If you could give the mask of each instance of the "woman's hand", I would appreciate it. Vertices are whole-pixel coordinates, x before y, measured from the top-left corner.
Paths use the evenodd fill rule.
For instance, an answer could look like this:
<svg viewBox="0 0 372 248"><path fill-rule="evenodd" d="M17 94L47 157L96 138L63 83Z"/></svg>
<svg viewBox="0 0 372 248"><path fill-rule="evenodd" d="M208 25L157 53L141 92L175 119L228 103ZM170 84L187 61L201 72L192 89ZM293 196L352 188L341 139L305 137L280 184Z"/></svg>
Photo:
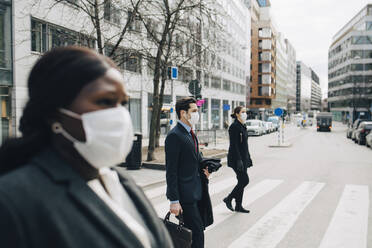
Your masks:
<svg viewBox="0 0 372 248"><path fill-rule="evenodd" d="M242 161L243 160L238 160L236 165L236 169L239 171L244 171L244 165Z"/></svg>

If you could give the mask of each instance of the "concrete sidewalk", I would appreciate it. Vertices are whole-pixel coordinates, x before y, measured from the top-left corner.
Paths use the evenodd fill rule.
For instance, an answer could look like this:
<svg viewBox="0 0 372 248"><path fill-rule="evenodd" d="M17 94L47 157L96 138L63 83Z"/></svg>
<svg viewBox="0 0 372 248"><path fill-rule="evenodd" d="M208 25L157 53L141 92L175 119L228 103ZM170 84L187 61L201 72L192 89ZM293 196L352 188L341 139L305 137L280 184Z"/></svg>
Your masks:
<svg viewBox="0 0 372 248"><path fill-rule="evenodd" d="M127 175L131 176L138 186L139 186L144 189L150 188L154 186L164 184L166 180L166 174L165 170L159 170L153 169L143 168L136 170L129 170L128 171L126 167L118 167L116 168L120 174ZM221 161L223 165L226 165L227 161L227 157L222 157Z"/></svg>

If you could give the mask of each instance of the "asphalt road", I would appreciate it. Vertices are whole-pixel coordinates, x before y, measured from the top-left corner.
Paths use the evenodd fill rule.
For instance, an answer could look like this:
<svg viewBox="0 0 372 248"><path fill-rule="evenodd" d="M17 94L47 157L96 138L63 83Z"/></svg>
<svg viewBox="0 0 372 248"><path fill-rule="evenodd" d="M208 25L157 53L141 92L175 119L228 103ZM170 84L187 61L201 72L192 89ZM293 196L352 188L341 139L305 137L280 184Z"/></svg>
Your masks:
<svg viewBox="0 0 372 248"><path fill-rule="evenodd" d="M231 190L236 182L233 171L229 168L223 167L210 181L210 192L214 209L215 224L206 230L206 247L297 248L308 248L312 247L329 248L361 248L372 247L372 228L368 228L372 222L371 216L370 191L372 180L372 149L358 145L345 137L346 126L335 123L332 132L316 132L315 127L303 129L292 126L286 127L285 138L293 145L289 148L269 148L268 146L276 142L276 134L249 138L249 146L254 165L249 171L250 183L246 189L243 202L246 207L251 210L251 214L232 213L223 206L222 200ZM146 192L160 216L164 216L169 207L164 195L165 185L152 188Z"/></svg>

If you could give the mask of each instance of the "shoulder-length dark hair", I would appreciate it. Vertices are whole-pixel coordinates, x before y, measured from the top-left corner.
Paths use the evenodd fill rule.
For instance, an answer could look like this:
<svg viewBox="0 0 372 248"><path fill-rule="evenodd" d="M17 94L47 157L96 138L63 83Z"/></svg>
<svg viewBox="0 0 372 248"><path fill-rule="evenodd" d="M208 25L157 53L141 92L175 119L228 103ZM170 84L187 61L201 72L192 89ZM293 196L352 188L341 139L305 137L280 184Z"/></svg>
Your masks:
<svg viewBox="0 0 372 248"><path fill-rule="evenodd" d="M116 67L114 63L109 59L89 49L80 47L61 47L52 50L46 53L36 62L31 71L28 78L28 92L29 98L24 108L19 127L22 137L8 139L0 148L0 175L25 164L35 155L51 143L51 129L47 123L55 116L58 108L68 108L84 86L103 76L109 68Z"/></svg>

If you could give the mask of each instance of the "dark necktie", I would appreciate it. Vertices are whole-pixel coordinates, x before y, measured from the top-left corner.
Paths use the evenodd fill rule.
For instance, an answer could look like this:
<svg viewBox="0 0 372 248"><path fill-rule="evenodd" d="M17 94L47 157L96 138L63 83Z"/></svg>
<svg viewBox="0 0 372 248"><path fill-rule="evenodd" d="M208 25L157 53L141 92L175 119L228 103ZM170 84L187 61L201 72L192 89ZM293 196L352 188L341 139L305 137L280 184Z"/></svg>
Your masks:
<svg viewBox="0 0 372 248"><path fill-rule="evenodd" d="M195 152L197 153L197 144L196 137L192 129L191 128L190 132L193 139L195 148Z"/></svg>

